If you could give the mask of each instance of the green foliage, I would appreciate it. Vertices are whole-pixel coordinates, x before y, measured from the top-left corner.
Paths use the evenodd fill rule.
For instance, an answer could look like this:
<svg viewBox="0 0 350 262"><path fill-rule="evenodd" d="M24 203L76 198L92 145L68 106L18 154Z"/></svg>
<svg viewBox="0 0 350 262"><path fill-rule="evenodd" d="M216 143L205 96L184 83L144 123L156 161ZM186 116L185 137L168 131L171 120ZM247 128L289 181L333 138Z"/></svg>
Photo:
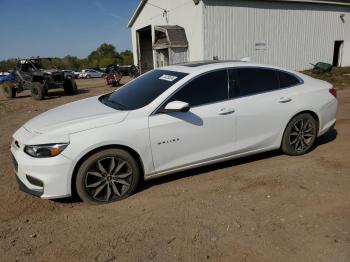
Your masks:
<svg viewBox="0 0 350 262"><path fill-rule="evenodd" d="M13 70L16 66L16 59L10 59L6 60L0 61L0 72L7 72L9 70Z"/></svg>
<svg viewBox="0 0 350 262"><path fill-rule="evenodd" d="M85 68L103 68L111 64L129 65L133 65L133 56L131 50L126 50L120 53L118 53L113 45L105 43L103 43L95 50L90 53L87 58L81 59L75 56L68 55L62 58L55 57L49 60L45 58L42 62L43 68L53 68L78 71ZM7 59L9 60L0 61L0 72L5 72L12 69L16 66L16 59Z"/></svg>
<svg viewBox="0 0 350 262"><path fill-rule="evenodd" d="M130 50L126 50L120 53L121 58L122 56L123 64L128 65L132 65L134 63L133 56L132 52Z"/></svg>

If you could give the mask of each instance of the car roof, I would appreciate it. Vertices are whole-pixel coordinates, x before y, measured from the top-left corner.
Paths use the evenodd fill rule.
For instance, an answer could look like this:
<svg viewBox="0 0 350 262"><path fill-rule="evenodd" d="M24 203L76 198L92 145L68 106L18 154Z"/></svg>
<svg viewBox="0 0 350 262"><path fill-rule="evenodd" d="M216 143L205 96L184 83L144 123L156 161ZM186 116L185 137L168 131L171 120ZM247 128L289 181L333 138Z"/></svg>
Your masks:
<svg viewBox="0 0 350 262"><path fill-rule="evenodd" d="M180 64L174 65L158 68L158 69L163 70L182 72L190 74L202 73L208 71L219 69L229 68L242 67L256 67L267 68L284 71L299 75L301 75L294 71L276 66L260 64L248 62L236 61L211 60L209 61L199 61Z"/></svg>

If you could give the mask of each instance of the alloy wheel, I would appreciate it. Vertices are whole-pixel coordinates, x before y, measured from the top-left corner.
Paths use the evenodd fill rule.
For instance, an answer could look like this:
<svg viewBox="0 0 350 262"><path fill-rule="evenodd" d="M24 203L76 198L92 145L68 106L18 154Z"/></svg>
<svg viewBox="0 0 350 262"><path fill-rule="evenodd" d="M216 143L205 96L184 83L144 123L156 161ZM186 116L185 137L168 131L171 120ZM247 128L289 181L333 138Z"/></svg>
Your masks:
<svg viewBox="0 0 350 262"><path fill-rule="evenodd" d="M291 147L297 152L302 152L307 150L311 147L316 135L316 131L315 127L313 123L310 119L306 118L302 118L295 122L292 127L291 131L289 134L289 142Z"/></svg>
<svg viewBox="0 0 350 262"><path fill-rule="evenodd" d="M108 157L96 161L94 165L92 165L86 174L85 179L85 189L89 196L96 201L103 202L108 202L123 197L128 191L132 183L133 175L133 171L129 162L117 157Z"/></svg>

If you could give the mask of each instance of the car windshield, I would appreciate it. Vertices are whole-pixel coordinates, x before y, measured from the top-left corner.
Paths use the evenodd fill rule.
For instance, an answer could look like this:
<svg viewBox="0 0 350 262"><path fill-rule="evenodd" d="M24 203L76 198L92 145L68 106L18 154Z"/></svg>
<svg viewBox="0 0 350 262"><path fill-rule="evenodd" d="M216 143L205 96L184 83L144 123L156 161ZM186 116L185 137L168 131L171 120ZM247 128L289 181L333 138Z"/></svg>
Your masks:
<svg viewBox="0 0 350 262"><path fill-rule="evenodd" d="M149 104L160 95L169 88L187 75L186 73L164 70L154 70L143 75L128 83L121 88L111 93L100 97L100 101L104 104L110 107L120 110L133 110L141 108Z"/></svg>

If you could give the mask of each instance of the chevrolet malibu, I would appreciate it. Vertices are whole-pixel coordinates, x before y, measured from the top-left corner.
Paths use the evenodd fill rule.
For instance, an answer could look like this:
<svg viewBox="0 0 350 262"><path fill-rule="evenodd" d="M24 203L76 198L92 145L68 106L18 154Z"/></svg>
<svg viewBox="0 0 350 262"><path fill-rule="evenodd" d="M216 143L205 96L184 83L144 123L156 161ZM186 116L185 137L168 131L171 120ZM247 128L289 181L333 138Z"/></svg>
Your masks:
<svg viewBox="0 0 350 262"><path fill-rule="evenodd" d="M311 78L303 74L276 67L240 62L224 62L212 61L186 64L166 67L148 72L111 93L73 102L48 111L34 118L25 124L14 134L11 149L17 179L21 190L36 196L49 199L69 196L76 192L82 200L92 203L104 203L124 199L134 192L140 179L149 179L196 167L267 151L281 149L286 155L297 156L309 152L313 147L317 138L335 126L337 106L336 91L329 83Z"/></svg>

